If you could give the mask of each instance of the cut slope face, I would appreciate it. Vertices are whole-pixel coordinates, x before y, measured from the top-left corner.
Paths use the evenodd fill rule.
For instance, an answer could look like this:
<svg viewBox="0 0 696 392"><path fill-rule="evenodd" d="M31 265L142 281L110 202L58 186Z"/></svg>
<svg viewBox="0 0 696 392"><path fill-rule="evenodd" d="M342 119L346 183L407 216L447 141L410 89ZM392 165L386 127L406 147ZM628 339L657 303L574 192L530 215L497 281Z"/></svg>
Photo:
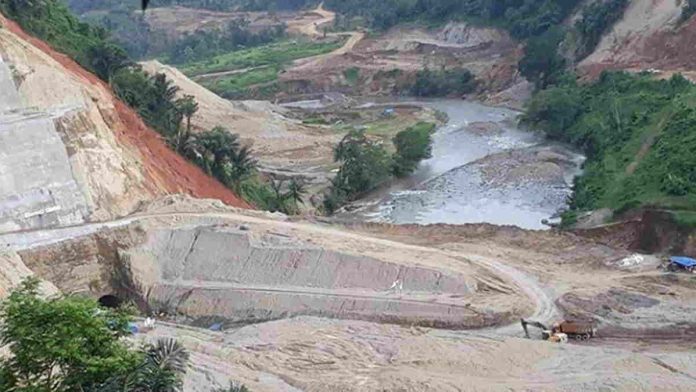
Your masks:
<svg viewBox="0 0 696 392"><path fill-rule="evenodd" d="M671 0L633 0L626 10L622 19L616 23L612 30L602 38L594 53L580 63L579 68L583 73L595 76L605 69L620 69L643 70L651 68L669 71L691 71L696 69L696 60L693 55L694 43L696 36L696 18L693 17L678 27L678 22L681 15L683 2Z"/></svg>
<svg viewBox="0 0 696 392"><path fill-rule="evenodd" d="M250 323L303 315L460 329L487 326L510 321L528 312L536 300L530 301L516 280L485 263L471 261L463 254L442 252L435 249L400 244L313 225L283 221L266 215L243 215L223 212L183 213L148 212L140 217L132 217L116 225L95 225L57 230L47 233L31 233L21 237L13 235L0 236L3 249L15 249L23 263L39 277L53 283L64 292L79 292L95 297L112 293L134 301L144 310L178 321L208 327L213 320L228 325Z"/></svg>
<svg viewBox="0 0 696 392"><path fill-rule="evenodd" d="M495 314L485 315L461 304L461 297L472 298L480 288L473 276L446 270L422 267L410 260L387 260L323 248L300 240L276 234L251 234L233 227L202 227L194 229L157 230L150 235L148 243L126 254L132 265L156 265L159 275L153 284L146 286L148 303L155 308L169 309L174 303L177 313L184 314L194 321L216 319L245 323L279 318L295 315L310 315L459 328L486 325L496 321Z"/></svg>
<svg viewBox="0 0 696 392"><path fill-rule="evenodd" d="M28 36L14 23L0 17L0 21L6 28L0 29L0 57L4 58L0 70L0 82L3 88L0 101L3 143L0 147L2 159L3 189L0 198L0 229L7 230L44 227L78 223L88 220L106 220L130 213L142 202L171 193L187 193L196 196L215 198L236 206L246 206L233 193L170 150L156 133L145 126L133 111L115 98L107 86L67 57L55 52L43 42Z"/></svg>
<svg viewBox="0 0 696 392"><path fill-rule="evenodd" d="M62 226L82 223L89 214L87 202L73 174L67 153L50 116L43 113L14 113L4 115L0 114L0 146L4 146L0 159L0 227L0 231L10 231L48 226Z"/></svg>

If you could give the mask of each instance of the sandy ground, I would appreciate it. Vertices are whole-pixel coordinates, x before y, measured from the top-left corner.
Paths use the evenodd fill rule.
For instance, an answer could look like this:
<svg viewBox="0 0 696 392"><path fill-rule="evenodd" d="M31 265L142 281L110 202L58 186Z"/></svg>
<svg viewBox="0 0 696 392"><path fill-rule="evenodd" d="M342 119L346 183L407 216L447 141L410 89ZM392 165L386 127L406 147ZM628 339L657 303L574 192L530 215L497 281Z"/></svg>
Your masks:
<svg viewBox="0 0 696 392"><path fill-rule="evenodd" d="M199 105L199 110L193 118L192 124L199 130L209 130L216 126L220 125L237 134L245 141L251 144L263 170L302 177L312 183L325 184L329 166L333 165L332 150L341 136L323 127L310 127L286 116L286 110L269 102L257 101L229 101L220 97L194 82L174 68L155 61L143 62L144 69L153 73L158 72L166 74L180 89L179 95L185 94L194 96Z"/></svg>
<svg viewBox="0 0 696 392"><path fill-rule="evenodd" d="M8 263L6 281L28 274L27 268L63 290L99 296L114 291L109 271L126 262L139 287L155 299L161 293L175 294L167 319L205 327L229 317L225 333L160 322L157 328L136 338L176 337L191 350L193 361L186 379L186 391L208 391L210 384L224 385L231 378L260 391L313 391L402 390L407 391L516 390L567 391L571 390L688 391L696 387L693 352L696 342L691 316L696 309L693 293L696 288L688 277L656 271L657 259L635 255L565 233L527 231L515 228L486 225L395 226L376 224L342 225L288 219L280 215L232 209L218 202L171 197L143 207L137 215L105 224L88 224L60 230L39 231L0 235L0 247L7 250L0 262ZM550 323L566 315L597 321L599 337L586 343L562 345L523 339L517 316ZM474 313L498 315L472 332L431 329L409 320L413 301L427 300L429 308L416 308L427 321L468 315L430 310L439 304L465 304ZM251 316L252 309L263 310L267 316L282 310L282 319L237 328L237 309ZM388 286L395 279L382 268L398 265L405 277L403 293L391 293ZM440 289L428 292L429 278L417 269L439 271ZM320 264L311 265L311 249L321 249ZM328 296L345 300L338 307L322 300ZM447 297L457 287L475 291ZM394 302L388 309L380 310L380 298ZM258 296L258 290L275 292L274 296ZM357 299L369 294L369 305ZM186 292L179 294L170 288L179 287Z"/></svg>

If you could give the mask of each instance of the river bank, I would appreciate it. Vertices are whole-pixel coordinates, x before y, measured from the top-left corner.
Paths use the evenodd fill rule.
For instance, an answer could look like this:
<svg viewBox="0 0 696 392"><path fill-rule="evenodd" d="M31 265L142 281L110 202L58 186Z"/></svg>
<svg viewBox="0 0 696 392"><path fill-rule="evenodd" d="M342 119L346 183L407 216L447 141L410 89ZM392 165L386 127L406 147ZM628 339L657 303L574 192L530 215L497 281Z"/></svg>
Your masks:
<svg viewBox="0 0 696 392"><path fill-rule="evenodd" d="M573 178L580 173L584 156L566 146L548 142L542 135L518 128L516 119L520 113L509 109L487 106L479 103L459 100L428 100L408 103L422 105L446 114L448 122L436 131L433 138L433 157L422 162L417 171L408 178L373 192L336 215L339 219L404 224L414 223L423 224L448 223L453 224L476 223L489 223L503 225L514 225L528 229L542 229L549 228L540 221L554 217L566 207L567 198L571 195Z"/></svg>

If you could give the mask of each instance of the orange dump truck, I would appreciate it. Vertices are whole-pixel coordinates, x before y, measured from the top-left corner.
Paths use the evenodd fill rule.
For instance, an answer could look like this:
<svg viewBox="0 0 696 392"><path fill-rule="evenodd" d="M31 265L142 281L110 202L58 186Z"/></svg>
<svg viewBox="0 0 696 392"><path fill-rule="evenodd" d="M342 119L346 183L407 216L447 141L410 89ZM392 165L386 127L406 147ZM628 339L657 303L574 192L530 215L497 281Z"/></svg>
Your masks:
<svg viewBox="0 0 696 392"><path fill-rule="evenodd" d="M575 338L577 340L588 340L596 335L596 331L591 323L584 322L566 321L561 322L553 325L552 333L563 333L567 335L571 338Z"/></svg>

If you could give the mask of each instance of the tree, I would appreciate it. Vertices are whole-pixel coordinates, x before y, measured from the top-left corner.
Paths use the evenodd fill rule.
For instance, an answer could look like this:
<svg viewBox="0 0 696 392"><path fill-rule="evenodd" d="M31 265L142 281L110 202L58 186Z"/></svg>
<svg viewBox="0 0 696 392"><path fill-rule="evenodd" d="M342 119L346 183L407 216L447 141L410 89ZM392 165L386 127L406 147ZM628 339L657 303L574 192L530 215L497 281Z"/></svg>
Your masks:
<svg viewBox="0 0 696 392"><path fill-rule="evenodd" d="M298 181L294 179L290 181L288 186L287 199L293 203L296 208L298 207L298 204L304 204L303 196L307 193L304 183Z"/></svg>
<svg viewBox="0 0 696 392"><path fill-rule="evenodd" d="M419 123L412 127L400 132L393 138L393 142L396 149L394 156L394 174L398 177L404 177L413 173L420 161L431 157L432 149L432 133L434 129L434 125L429 123Z"/></svg>
<svg viewBox="0 0 696 392"><path fill-rule="evenodd" d="M142 355L128 350L119 339L127 334L127 314L99 308L95 301L74 297L61 297L45 300L38 296L38 280L32 279L22 283L0 307L0 317L4 320L0 330L0 337L3 344L8 345L12 355L1 363L2 375L0 390L22 392L39 392L96 390L96 386L114 375L124 375L134 370L142 360Z"/></svg>
<svg viewBox="0 0 696 392"><path fill-rule="evenodd" d="M253 157L251 149L249 146L242 146L234 154L229 157L229 162L226 168L226 181L232 188L235 192L239 193L241 189L241 183L250 177L256 170L257 162Z"/></svg>
<svg viewBox="0 0 696 392"><path fill-rule="evenodd" d="M184 145L191 138L191 118L198 110L199 106L192 95L184 95L184 97L177 100L175 104L176 105L176 109L186 121L186 127L184 128L180 127L174 143L176 152L182 153Z"/></svg>
<svg viewBox="0 0 696 392"><path fill-rule="evenodd" d="M324 208L327 213L332 213L342 204L353 199L358 195L371 190L388 180L391 176L393 163L391 158L383 146L368 139L362 130L353 130L344 137L334 150L334 160L341 163L341 167L332 181L332 185L329 194L325 195L324 202Z"/></svg>
<svg viewBox="0 0 696 392"><path fill-rule="evenodd" d="M99 41L99 43L91 47L88 52L88 56L91 58L90 62L93 70L101 79L111 83L111 79L116 72L121 69L132 65L132 63L123 49L113 44L103 41Z"/></svg>
<svg viewBox="0 0 696 392"><path fill-rule="evenodd" d="M84 298L72 297L41 298L38 293L38 279L28 279L4 301L0 308L0 316L5 321L0 328L0 341L9 348L12 355L0 362L0 390L18 392L173 392L180 391L188 360L188 353L178 342L168 339L160 340L139 350L131 350L121 339L129 333L128 324L130 317L127 310L113 310L99 307L96 301Z"/></svg>

